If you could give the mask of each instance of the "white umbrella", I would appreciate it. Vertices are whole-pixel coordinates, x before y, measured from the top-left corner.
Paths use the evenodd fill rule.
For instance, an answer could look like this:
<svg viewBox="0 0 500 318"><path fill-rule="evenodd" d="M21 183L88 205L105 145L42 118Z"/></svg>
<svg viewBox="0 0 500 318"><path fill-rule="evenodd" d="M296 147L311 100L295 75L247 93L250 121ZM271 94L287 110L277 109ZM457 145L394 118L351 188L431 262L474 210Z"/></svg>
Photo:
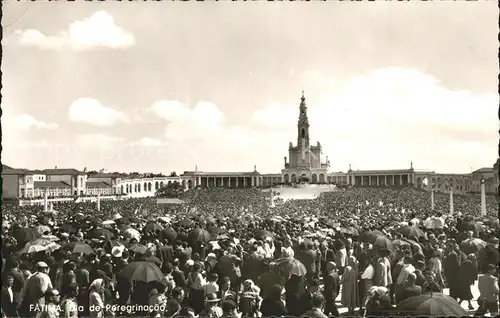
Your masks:
<svg viewBox="0 0 500 318"><path fill-rule="evenodd" d="M103 221L102 224L104 225L108 225L115 224L115 221L111 220L105 220L107 221Z"/></svg>
<svg viewBox="0 0 500 318"><path fill-rule="evenodd" d="M130 228L126 230L125 229L124 234L123 232L124 236L132 239L137 239L135 240L140 241L140 236L141 238L140 232L135 229Z"/></svg>

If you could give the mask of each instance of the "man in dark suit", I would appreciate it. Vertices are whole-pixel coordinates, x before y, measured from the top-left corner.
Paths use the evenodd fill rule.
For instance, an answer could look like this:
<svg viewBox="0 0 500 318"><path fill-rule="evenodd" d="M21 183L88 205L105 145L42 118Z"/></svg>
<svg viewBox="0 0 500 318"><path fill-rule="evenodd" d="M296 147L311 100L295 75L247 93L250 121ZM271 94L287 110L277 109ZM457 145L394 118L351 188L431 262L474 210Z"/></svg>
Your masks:
<svg viewBox="0 0 500 318"><path fill-rule="evenodd" d="M423 273L425 269L425 262L423 261L417 261L415 268L416 268L414 274L416 275L416 279L415 284L418 286L422 287L427 282Z"/></svg>
<svg viewBox="0 0 500 318"><path fill-rule="evenodd" d="M309 244L306 244L304 253L302 255L303 263L306 268L307 272L307 283L311 283L314 277L316 277L317 273L317 267L316 269L317 260L318 256L316 250L313 250L313 246L312 243L307 243Z"/></svg>
<svg viewBox="0 0 500 318"><path fill-rule="evenodd" d="M301 304L300 308L302 309L302 313L301 314L312 309L312 303L313 295L319 291L320 283L319 279L313 279L311 283L308 285L307 290L306 292L302 294L299 300L300 304Z"/></svg>
<svg viewBox="0 0 500 318"><path fill-rule="evenodd" d="M4 281L4 285L1 291L1 307L3 316L8 317L18 317L16 301L14 297L13 287L14 283L14 278L12 274L7 274Z"/></svg>
<svg viewBox="0 0 500 318"><path fill-rule="evenodd" d="M410 273L407 278L407 280L405 284L400 290L396 297L398 303L400 303L406 299L411 297L420 295L422 292L422 287L415 284L416 280L416 276L414 273Z"/></svg>
<svg viewBox="0 0 500 318"><path fill-rule="evenodd" d="M172 277L177 287L186 288L187 284L184 272L179 269L179 259L175 258L173 262L173 266Z"/></svg>
<svg viewBox="0 0 500 318"><path fill-rule="evenodd" d="M12 288L12 290L14 294L14 302L18 305L20 304L22 295L22 290L24 286L25 282L25 279L23 274L19 269L19 261L17 258L13 257L9 260L7 266L9 269L8 274L12 275L14 282Z"/></svg>
<svg viewBox="0 0 500 318"><path fill-rule="evenodd" d="M325 304L324 312L327 316L331 314L337 318L339 315L338 308L336 307L335 300L339 294L340 288L340 279L336 269L336 265L334 261L330 261L326 264L327 274L324 278L324 288L323 293L325 300Z"/></svg>

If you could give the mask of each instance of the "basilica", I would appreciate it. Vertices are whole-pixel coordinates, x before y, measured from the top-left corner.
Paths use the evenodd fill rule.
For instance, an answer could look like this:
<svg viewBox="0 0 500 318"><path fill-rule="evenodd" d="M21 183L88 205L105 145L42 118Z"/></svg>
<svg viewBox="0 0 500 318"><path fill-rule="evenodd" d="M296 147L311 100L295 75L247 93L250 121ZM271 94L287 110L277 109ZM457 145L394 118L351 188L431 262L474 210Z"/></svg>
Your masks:
<svg viewBox="0 0 500 318"><path fill-rule="evenodd" d="M288 147L288 157L284 156L284 166L280 173L270 174L260 174L254 165L253 171L235 172L205 172L197 169L173 176L137 177L108 174L91 174L73 169L53 169L37 170L17 169L3 165L3 198L25 199L36 198L48 193L51 197L68 197L78 195L98 195L134 197L153 197L158 189L170 183L178 182L186 189L201 187L248 188L258 187L262 188L298 184L308 184L312 186L332 185L341 186L379 187L395 187L412 186L423 190L461 194L479 192L481 182L485 183L487 193L493 194L498 192L498 161L493 168L484 168L465 174L444 174L423 170L416 170L411 162L408 168L389 170L355 170L350 167L346 172L329 172L330 164L327 156L323 158L321 142L311 143L306 99L303 91L298 109L297 134L295 147L291 141Z"/></svg>

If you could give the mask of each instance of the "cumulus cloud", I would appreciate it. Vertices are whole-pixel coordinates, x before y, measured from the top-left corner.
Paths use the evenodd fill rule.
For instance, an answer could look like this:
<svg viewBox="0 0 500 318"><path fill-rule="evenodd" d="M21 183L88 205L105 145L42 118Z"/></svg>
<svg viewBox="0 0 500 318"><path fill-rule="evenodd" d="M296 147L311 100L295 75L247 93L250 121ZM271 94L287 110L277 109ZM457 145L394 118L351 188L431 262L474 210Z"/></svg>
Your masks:
<svg viewBox="0 0 500 318"><path fill-rule="evenodd" d="M47 122L39 120L28 114L10 115L4 114L2 117L2 126L6 129L22 131L28 131L36 129L45 130L50 130L57 129L58 125L55 123Z"/></svg>
<svg viewBox="0 0 500 318"><path fill-rule="evenodd" d="M326 75L315 72L304 73L304 78L312 85L324 84L328 82L337 83L306 97L310 126L311 142L321 141L324 149L324 153L336 157L332 160L333 166L346 167L351 163L364 170L375 167L396 168L404 167L414 158L420 158L420 168L448 170L459 172L465 168L467 172L470 165L477 166L483 165L484 158L491 157L493 163L498 139L494 134L499 128L496 116L499 100L498 94L475 94L469 91L452 89L442 86L438 80L426 74L410 69L389 68L377 70L342 81L334 79L329 80ZM270 127L289 132L289 140L295 142L295 130L299 111L298 107L300 102L298 96L296 105L271 105L254 113L252 120L263 128ZM451 167L450 161L457 157L461 158ZM368 164L363 158L372 158Z"/></svg>
<svg viewBox="0 0 500 318"><path fill-rule="evenodd" d="M74 21L67 30L61 32L56 35L46 35L37 29L17 30L14 33L17 43L23 46L33 47L37 47L41 49L55 50L64 49L85 50L100 47L112 49L118 49L125 48L135 45L135 39L133 34L120 28L116 25L112 16L108 13L104 11L97 11L92 16L80 21Z"/></svg>
<svg viewBox="0 0 500 318"><path fill-rule="evenodd" d="M136 144L148 147L151 146L158 146L162 145L162 141L158 139L147 137L143 137L137 142L136 143Z"/></svg>
<svg viewBox="0 0 500 318"><path fill-rule="evenodd" d="M118 122L127 121L127 117L121 111L103 106L98 100L90 98L80 98L76 100L69 106L68 117L70 121L84 123L96 126L111 126Z"/></svg>

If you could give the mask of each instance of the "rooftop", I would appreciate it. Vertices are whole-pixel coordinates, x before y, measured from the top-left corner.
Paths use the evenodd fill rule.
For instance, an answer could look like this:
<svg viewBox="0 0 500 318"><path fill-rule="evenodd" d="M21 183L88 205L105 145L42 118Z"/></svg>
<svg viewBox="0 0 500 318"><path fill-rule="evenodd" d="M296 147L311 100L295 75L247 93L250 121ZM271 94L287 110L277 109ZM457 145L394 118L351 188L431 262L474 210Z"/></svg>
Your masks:
<svg viewBox="0 0 500 318"><path fill-rule="evenodd" d="M44 169L43 172L48 175L83 175L87 173L80 171L76 169L68 168L70 169L66 169L62 168L64 169Z"/></svg>
<svg viewBox="0 0 500 318"><path fill-rule="evenodd" d="M86 182L86 187L89 188L107 188L112 187L109 183L100 181L96 181L98 182Z"/></svg>
<svg viewBox="0 0 500 318"><path fill-rule="evenodd" d="M492 168L486 167L482 167L484 168L481 168L472 172L473 173L490 173L495 172L495 169L491 167Z"/></svg>
<svg viewBox="0 0 500 318"><path fill-rule="evenodd" d="M68 183L60 181L35 181L34 184L34 188L64 188L71 187Z"/></svg>

